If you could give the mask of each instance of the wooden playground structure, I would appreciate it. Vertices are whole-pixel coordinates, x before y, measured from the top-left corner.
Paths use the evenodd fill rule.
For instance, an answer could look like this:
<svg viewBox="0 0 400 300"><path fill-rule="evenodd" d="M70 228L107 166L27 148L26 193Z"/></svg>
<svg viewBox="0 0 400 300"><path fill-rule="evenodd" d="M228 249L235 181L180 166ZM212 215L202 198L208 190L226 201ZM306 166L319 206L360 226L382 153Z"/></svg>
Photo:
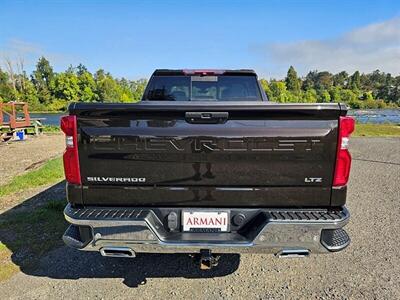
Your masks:
<svg viewBox="0 0 400 300"><path fill-rule="evenodd" d="M40 119L34 119L30 118L28 107L28 104L24 102L10 102L6 103L0 103L0 142L7 141L11 139L23 139L27 133L32 133L35 135L39 135L42 131L43 126Z"/></svg>

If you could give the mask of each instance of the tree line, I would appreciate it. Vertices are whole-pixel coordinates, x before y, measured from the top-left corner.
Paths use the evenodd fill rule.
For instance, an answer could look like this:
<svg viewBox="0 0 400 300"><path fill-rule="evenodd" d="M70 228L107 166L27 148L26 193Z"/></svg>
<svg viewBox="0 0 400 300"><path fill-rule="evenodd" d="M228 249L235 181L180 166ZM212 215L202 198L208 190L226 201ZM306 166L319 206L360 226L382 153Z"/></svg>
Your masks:
<svg viewBox="0 0 400 300"><path fill-rule="evenodd" d="M28 103L32 111L64 111L70 102L80 101L85 102L135 102L140 100L147 83L147 79L133 80L115 78L109 73L101 69L92 74L82 63L75 67L71 66L64 72L55 73L49 61L45 57L41 57L38 61L34 70L29 76L24 69L24 65L22 60L16 63L5 59L5 69L0 68L0 102L17 101L23 101ZM262 86L271 101L280 102L343 102L354 108L383 108L400 107L400 76L395 76L377 70L368 74L361 73L357 71L350 75L345 71L335 74L325 71L311 71L304 77L299 77L292 65L288 70L286 78L279 80L273 79L269 81L265 79L260 80Z"/></svg>
<svg viewBox="0 0 400 300"><path fill-rule="evenodd" d="M261 84L271 101L280 102L340 102L348 104L352 108L396 108L400 106L400 76L393 76L389 73L387 73L376 70L371 73L366 74L356 71L351 75L344 71L335 74L325 71L320 72L316 71L311 71L303 78L298 77L297 72L291 65L284 80L277 80L273 79L269 81L261 79Z"/></svg>
<svg viewBox="0 0 400 300"><path fill-rule="evenodd" d="M66 71L57 73L53 69L49 62L45 57L41 57L38 61L34 70L29 77L23 67L23 62L12 63L10 60L6 60L6 70L0 69L0 102L17 101L28 102L31 111L65 111L70 102L134 102L139 101L147 83L146 79L132 80L114 78L111 74L101 69L98 70L94 73L89 72L85 66L80 64L76 67L70 66Z"/></svg>

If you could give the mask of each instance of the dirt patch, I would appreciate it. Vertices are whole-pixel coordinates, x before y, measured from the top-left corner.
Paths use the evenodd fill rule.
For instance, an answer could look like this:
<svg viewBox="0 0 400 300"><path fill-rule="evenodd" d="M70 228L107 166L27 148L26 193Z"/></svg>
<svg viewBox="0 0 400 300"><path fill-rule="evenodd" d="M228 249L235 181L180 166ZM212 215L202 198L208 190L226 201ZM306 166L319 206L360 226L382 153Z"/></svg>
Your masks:
<svg viewBox="0 0 400 300"><path fill-rule="evenodd" d="M19 142L9 142L0 144L0 185L3 185L11 181L12 178L25 172L30 171L39 167L52 158L59 156L63 153L65 143L63 134L54 134L50 135L43 135L36 137L28 137L27 140Z"/></svg>

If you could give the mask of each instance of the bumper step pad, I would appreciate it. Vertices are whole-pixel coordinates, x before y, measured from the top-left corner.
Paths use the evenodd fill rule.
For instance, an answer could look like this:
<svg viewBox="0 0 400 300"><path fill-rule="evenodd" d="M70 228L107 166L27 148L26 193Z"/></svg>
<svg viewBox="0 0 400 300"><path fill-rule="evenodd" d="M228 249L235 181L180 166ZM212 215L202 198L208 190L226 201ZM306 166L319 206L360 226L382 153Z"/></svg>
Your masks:
<svg viewBox="0 0 400 300"><path fill-rule="evenodd" d="M75 225L71 224L67 229L64 234L63 236L63 240L66 245L68 245L73 248L80 249L84 248L90 241L90 240L83 241L82 237L81 236L79 227Z"/></svg>
<svg viewBox="0 0 400 300"><path fill-rule="evenodd" d="M347 247L350 243L350 238L346 231L343 229L331 229L327 230L323 230L321 236L321 243L330 251L334 252L342 250Z"/></svg>

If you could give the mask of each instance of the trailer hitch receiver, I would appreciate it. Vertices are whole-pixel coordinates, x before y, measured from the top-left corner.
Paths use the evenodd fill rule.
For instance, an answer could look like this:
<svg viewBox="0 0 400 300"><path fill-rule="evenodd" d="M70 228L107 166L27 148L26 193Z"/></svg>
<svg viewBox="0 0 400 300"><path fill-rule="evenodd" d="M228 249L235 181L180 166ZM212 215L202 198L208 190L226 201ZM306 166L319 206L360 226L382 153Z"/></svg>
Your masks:
<svg viewBox="0 0 400 300"><path fill-rule="evenodd" d="M210 252L212 251L207 249L203 249L201 250L200 251L199 258L198 263L199 261L200 269L203 270L208 270L218 265L218 260L219 262L220 257L219 255L215 255Z"/></svg>

